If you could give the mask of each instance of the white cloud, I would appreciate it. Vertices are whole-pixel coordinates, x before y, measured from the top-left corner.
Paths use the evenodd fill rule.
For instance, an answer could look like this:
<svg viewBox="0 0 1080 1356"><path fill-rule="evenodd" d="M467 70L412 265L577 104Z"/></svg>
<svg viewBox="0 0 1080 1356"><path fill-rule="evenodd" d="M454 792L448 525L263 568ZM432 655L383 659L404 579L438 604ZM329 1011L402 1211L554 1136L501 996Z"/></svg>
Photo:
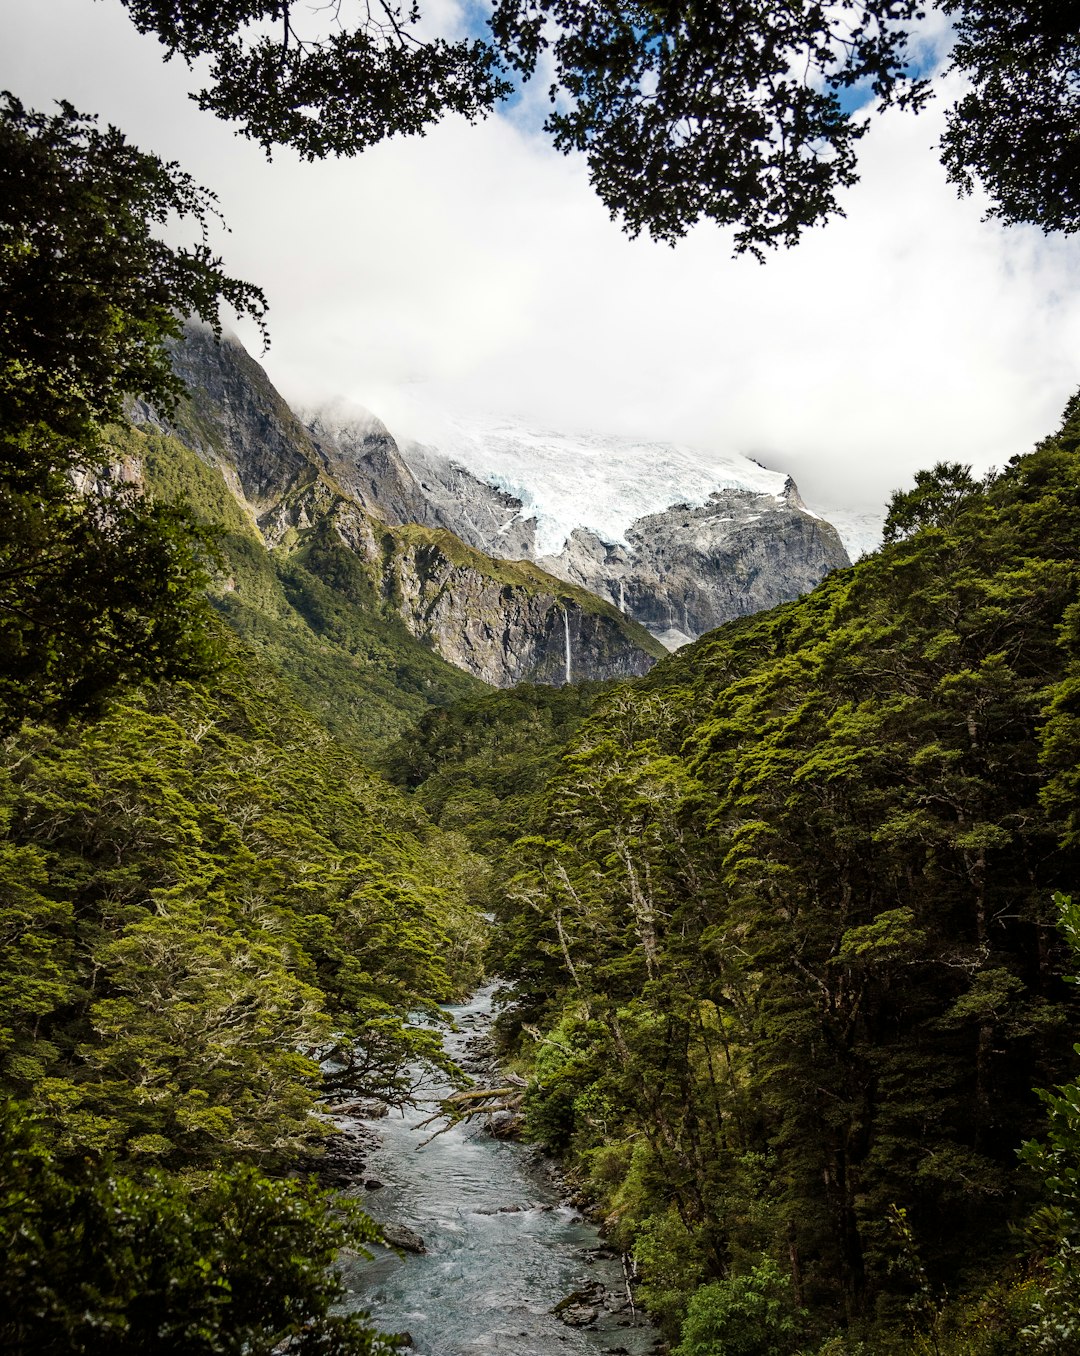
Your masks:
<svg viewBox="0 0 1080 1356"><path fill-rule="evenodd" d="M536 135L503 117L474 128L451 121L422 139L390 142L353 161L306 165L283 153L272 162L184 98L192 79L180 64L161 65L157 44L137 36L114 0L0 0L0 83L39 107L59 96L116 121L140 144L178 161L218 192L233 233L221 245L232 270L261 282L270 296L273 345L265 365L286 393L308 399L339 392L393 419L403 384L419 381L454 405L523 410L549 423L694 442L713 449L744 451L792 472L810 498L827 503L877 502L919 468L945 456L984 466L1026 449L1049 428L1080 378L1080 268L1075 244L981 221L980 203L956 199L932 150L940 131L940 106L920 118L889 113L863 142L863 181L846 197L847 218L812 233L800 248L758 263L730 258L730 233L701 227L674 249L624 238L588 187L582 162L558 156Z"/></svg>

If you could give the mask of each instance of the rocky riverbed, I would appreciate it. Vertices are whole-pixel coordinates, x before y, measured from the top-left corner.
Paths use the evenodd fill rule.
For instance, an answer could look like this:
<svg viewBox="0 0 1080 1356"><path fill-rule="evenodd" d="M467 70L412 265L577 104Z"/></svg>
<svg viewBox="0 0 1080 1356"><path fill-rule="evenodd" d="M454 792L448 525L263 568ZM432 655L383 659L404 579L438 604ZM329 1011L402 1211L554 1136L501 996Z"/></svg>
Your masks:
<svg viewBox="0 0 1080 1356"><path fill-rule="evenodd" d="M330 1165L334 1183L360 1199L366 1211L383 1223L394 1248L379 1248L372 1261L348 1261L344 1270L352 1307L369 1310L382 1331L409 1333L416 1356L588 1356L643 1356L657 1349L656 1333L633 1308L619 1256L605 1246L594 1226L567 1200L556 1167L535 1149L494 1134L486 1123L462 1122L418 1148L436 1127L418 1128L435 1110L430 1104L451 1090L438 1084L425 1089L419 1107L377 1116L377 1108L360 1104L335 1109L346 1134L335 1148ZM463 1005L447 1009L457 1028L445 1037L450 1056L482 1082L494 1071L489 1037L493 1008L489 986Z"/></svg>

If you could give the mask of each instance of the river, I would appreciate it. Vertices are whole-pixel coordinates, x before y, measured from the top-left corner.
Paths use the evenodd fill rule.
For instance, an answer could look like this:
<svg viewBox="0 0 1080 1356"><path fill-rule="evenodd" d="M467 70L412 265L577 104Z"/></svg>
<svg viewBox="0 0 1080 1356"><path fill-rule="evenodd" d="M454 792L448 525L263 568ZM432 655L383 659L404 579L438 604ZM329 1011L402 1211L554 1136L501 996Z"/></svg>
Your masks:
<svg viewBox="0 0 1080 1356"><path fill-rule="evenodd" d="M350 1263L344 1271L352 1308L369 1310L381 1331L410 1333L417 1356L560 1356L622 1352L645 1356L656 1344L656 1331L624 1307L625 1287L620 1260L607 1254L595 1228L564 1203L537 1150L493 1138L480 1124L461 1123L417 1149L436 1126L416 1131L433 1110L424 1105L369 1123L379 1140L367 1159L366 1174L385 1185L360 1195L365 1209L379 1221L404 1225L424 1238L427 1253L399 1255L381 1247L371 1261ZM446 1035L446 1047L455 1061L466 1058L470 1041L490 1028L493 986L481 990L465 1004L446 1008L457 1028ZM589 1327L569 1327L550 1312L561 1299L591 1283L600 1283L612 1298ZM450 1087L434 1086L425 1096L445 1096Z"/></svg>

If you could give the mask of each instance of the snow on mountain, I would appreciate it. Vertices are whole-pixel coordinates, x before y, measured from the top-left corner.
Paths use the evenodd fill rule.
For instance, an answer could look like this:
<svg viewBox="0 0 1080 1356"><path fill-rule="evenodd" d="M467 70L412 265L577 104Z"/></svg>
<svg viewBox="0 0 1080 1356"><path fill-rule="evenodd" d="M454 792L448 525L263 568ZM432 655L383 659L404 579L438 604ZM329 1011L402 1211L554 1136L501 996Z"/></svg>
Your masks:
<svg viewBox="0 0 1080 1356"><path fill-rule="evenodd" d="M738 489L782 499L787 478L735 453L707 453L675 443L642 441L622 436L591 433L569 434L500 417L442 417L437 427L425 426L423 440L483 480L522 500L521 517L536 517L538 555L558 555L575 528L588 528L608 544L625 543L627 530L636 520L678 504L702 507L716 489Z"/></svg>

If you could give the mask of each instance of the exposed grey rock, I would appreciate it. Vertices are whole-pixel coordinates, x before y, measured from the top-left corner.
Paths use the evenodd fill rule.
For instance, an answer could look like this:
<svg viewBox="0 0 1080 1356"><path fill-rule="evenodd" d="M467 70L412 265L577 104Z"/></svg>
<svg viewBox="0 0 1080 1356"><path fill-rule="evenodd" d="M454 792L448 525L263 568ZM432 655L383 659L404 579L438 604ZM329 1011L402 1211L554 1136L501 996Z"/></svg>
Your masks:
<svg viewBox="0 0 1080 1356"><path fill-rule="evenodd" d="M400 454L396 441L381 421L369 412L355 407L336 416L332 409L323 410L306 417L306 428L327 472L354 500L389 524L422 523L433 524L428 501L419 482Z"/></svg>
<svg viewBox="0 0 1080 1356"><path fill-rule="evenodd" d="M593 533L579 528L559 556L542 558L543 567L615 604L673 648L730 620L792 600L815 587L830 570L850 564L835 528L806 509L790 477L783 498L733 489L715 491L704 506L679 505L637 520L627 532L627 546L606 544Z"/></svg>
<svg viewBox="0 0 1080 1356"><path fill-rule="evenodd" d="M830 570L850 564L836 529L807 509L790 477L781 497L735 489L718 489L704 506L675 505L636 520L627 531L625 543L608 543L585 526L575 529L559 555L538 555L534 519L520 519L520 501L484 483L434 449L406 443L400 451L430 497L438 497L440 522L493 557L533 559L551 574L591 591L649 629L670 650L729 620L791 600L815 587ZM489 496L503 496L501 509L491 508Z"/></svg>
<svg viewBox="0 0 1080 1356"><path fill-rule="evenodd" d="M606 1288L599 1281L592 1281L565 1297L555 1305L551 1312L568 1326L582 1327L596 1322L604 1306L607 1295Z"/></svg>
<svg viewBox="0 0 1080 1356"><path fill-rule="evenodd" d="M171 347L172 366L193 395L188 409L181 409L176 425L165 425L219 470L227 466L234 476L230 488L241 491L246 505L257 514L279 501L290 489L313 478L318 457L308 434L264 372L235 337L225 334L219 342L207 327L188 324L182 342Z"/></svg>
<svg viewBox="0 0 1080 1356"><path fill-rule="evenodd" d="M492 1137L502 1140L513 1140L518 1138L524 1133L525 1125L524 1117L511 1111L499 1111L494 1113L486 1120L486 1129ZM506 1210L521 1209L525 1207L507 1207Z"/></svg>
<svg viewBox="0 0 1080 1356"><path fill-rule="evenodd" d="M501 567L444 530L421 534L380 532L370 518L349 505L337 505L332 518L342 540L379 575L379 587L413 635L459 667L497 688L524 682L559 684L567 682L644 675L657 659L657 648L643 628L637 629L613 608L562 584L533 565ZM288 509L293 519L307 512L298 500Z"/></svg>
<svg viewBox="0 0 1080 1356"><path fill-rule="evenodd" d="M502 559L535 558L535 519L521 517L522 501L476 477L464 467L424 445L411 441L401 446L377 416L357 406L330 406L302 414L306 429L329 475L366 509L375 513L387 524L399 526L414 524L449 530L469 546Z"/></svg>
<svg viewBox="0 0 1080 1356"><path fill-rule="evenodd" d="M409 629L458 666L499 688L522 682L552 683L642 675L654 664L656 658L640 645L628 645L617 616L589 608L546 587L532 592L454 561L426 543L411 558L405 554L394 563L401 596L400 610Z"/></svg>
<svg viewBox="0 0 1080 1356"><path fill-rule="evenodd" d="M499 559L536 559L536 523L533 517L522 517L522 500L478 478L458 463L421 444L409 442L402 445L401 454L417 478L431 511L431 519L414 519L449 529L468 544Z"/></svg>
<svg viewBox="0 0 1080 1356"><path fill-rule="evenodd" d="M414 1231L401 1224L383 1224L381 1228L383 1238L389 1246L418 1255L426 1254L426 1246L422 1237Z"/></svg>
<svg viewBox="0 0 1080 1356"><path fill-rule="evenodd" d="M631 626L613 609L572 591L534 565L510 571L478 548L489 536L521 555L534 543L533 524L520 521L520 502L449 464L427 466L421 448L415 452L420 476L406 463L392 435L372 414L353 410L347 419L320 413L305 427L278 394L263 371L236 340L226 336L219 343L205 327L189 326L173 353L174 366L192 395L169 424L141 405L134 415L173 432L219 473L267 546L288 554L328 524L363 563L379 610L397 614L416 638L454 664L498 687L525 681L557 683L644 674L661 652L645 631ZM462 531L453 536L448 519L452 516Z"/></svg>
<svg viewBox="0 0 1080 1356"><path fill-rule="evenodd" d="M584 527L574 531L560 554L537 559L536 522L522 516L522 502L429 447L397 441L377 417L364 410L323 410L300 422L238 342L227 338L218 344L208 330L192 327L174 353L175 368L195 394L173 429L219 472L269 546L289 551L327 521L364 564L381 608L398 615L415 638L474 676L501 688L525 681L551 683L636 676L645 673L663 649L624 619L638 623L670 650L731 619L794 599L848 560L835 529L807 510L790 478L781 496L734 489L717 490L703 506L676 505L636 520L623 543L606 542Z"/></svg>

